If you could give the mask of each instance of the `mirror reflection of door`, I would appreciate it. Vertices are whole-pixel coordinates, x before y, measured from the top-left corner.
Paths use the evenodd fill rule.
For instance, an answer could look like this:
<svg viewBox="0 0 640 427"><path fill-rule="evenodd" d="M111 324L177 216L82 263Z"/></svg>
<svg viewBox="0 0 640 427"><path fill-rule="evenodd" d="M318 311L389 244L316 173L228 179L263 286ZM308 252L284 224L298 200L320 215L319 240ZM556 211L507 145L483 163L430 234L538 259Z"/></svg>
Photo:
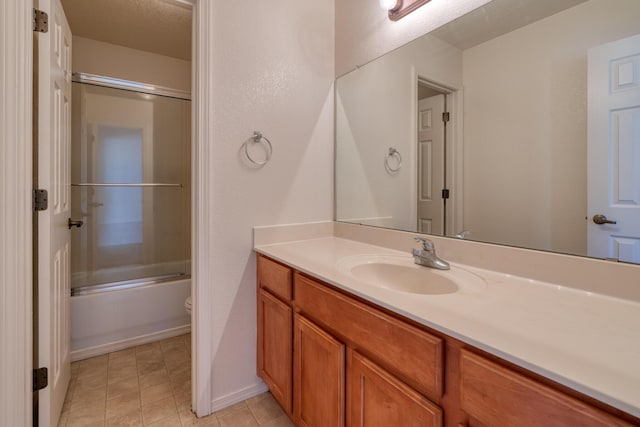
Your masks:
<svg viewBox="0 0 640 427"><path fill-rule="evenodd" d="M588 96L588 256L616 259L623 262L640 263L640 177L640 34L596 47L589 51ZM603 215L614 224L601 221L598 225L594 220L594 215Z"/></svg>
<svg viewBox="0 0 640 427"><path fill-rule="evenodd" d="M446 201L443 197L442 190L446 188L445 181L446 140L445 123L443 119L443 114L446 110L446 102L444 94L428 86L418 83L418 103L417 132L418 136L417 157L418 182L417 207L417 228L419 232L438 235L445 235L445 205Z"/></svg>

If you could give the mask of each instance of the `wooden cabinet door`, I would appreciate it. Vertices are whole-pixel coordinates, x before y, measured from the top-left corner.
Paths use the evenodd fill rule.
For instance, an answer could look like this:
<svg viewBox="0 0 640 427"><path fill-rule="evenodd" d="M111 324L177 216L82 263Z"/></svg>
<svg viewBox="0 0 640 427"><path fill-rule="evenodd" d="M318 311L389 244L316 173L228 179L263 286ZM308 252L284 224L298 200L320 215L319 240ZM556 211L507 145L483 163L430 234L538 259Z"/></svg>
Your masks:
<svg viewBox="0 0 640 427"><path fill-rule="evenodd" d="M535 381L485 358L465 350L461 351L461 379L460 396L462 409L474 419L488 427L564 427L569 426L592 427L632 427L626 422L565 394Z"/></svg>
<svg viewBox="0 0 640 427"><path fill-rule="evenodd" d="M345 346L312 323L296 313L294 320L294 418L298 426L313 427L339 427L344 426L344 419L345 397L344 391L345 369Z"/></svg>
<svg viewBox="0 0 640 427"><path fill-rule="evenodd" d="M442 427L442 412L440 408L372 362L356 352L349 350L347 356L347 427L387 427L391 426L414 427Z"/></svg>
<svg viewBox="0 0 640 427"><path fill-rule="evenodd" d="M274 397L288 414L292 414L292 319L293 315L291 307L285 304L264 290L259 290L258 295L258 351L257 355L258 365L258 374L266 383Z"/></svg>

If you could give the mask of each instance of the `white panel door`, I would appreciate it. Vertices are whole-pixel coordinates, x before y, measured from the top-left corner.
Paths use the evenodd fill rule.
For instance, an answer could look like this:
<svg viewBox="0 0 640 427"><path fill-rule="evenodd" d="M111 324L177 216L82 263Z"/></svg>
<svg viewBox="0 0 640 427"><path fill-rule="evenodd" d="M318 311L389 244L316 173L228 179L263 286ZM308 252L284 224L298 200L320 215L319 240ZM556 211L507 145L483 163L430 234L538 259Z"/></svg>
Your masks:
<svg viewBox="0 0 640 427"><path fill-rule="evenodd" d="M67 226L70 210L70 164L71 70L71 32L59 0L40 0L39 8L49 14L49 32L39 35L38 82L38 187L47 190L49 194L49 208L38 215L38 366L48 368L48 386L39 392L39 426L56 426L59 418L70 378L70 317L69 313L70 283L70 232Z"/></svg>
<svg viewBox="0 0 640 427"><path fill-rule="evenodd" d="M640 263L640 34L593 48L589 52L588 75L588 252L590 256L616 259L627 262ZM595 224L594 215L604 215L616 224Z"/></svg>
<svg viewBox="0 0 640 427"><path fill-rule="evenodd" d="M418 151L417 155L418 161L418 232L440 235L444 235L444 201L442 197L442 189L444 189L444 160L445 126L442 118L445 108L445 96L441 94L418 101Z"/></svg>

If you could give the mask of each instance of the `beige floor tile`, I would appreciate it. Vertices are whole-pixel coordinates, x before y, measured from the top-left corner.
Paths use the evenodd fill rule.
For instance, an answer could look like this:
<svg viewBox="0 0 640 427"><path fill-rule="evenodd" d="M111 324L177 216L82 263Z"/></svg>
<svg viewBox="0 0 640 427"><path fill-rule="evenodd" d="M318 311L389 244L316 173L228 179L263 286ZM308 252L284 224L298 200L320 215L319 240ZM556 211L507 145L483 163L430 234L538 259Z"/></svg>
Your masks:
<svg viewBox="0 0 640 427"><path fill-rule="evenodd" d="M177 359L175 359L165 360L165 365L169 373L182 370L187 367L190 366L191 363L189 358L183 360Z"/></svg>
<svg viewBox="0 0 640 427"><path fill-rule="evenodd" d="M182 408L179 412L180 419L183 427L204 426L219 427L220 425L216 416L214 415L210 415L206 417L198 418L196 416L189 408Z"/></svg>
<svg viewBox="0 0 640 427"><path fill-rule="evenodd" d="M157 361L139 361L137 367L139 376L143 376L148 375L152 373L166 369L165 365L163 361Z"/></svg>
<svg viewBox="0 0 640 427"><path fill-rule="evenodd" d="M108 376L108 383L115 383L120 382L126 380L130 380L138 377L138 372L137 365L130 365L132 366L127 366L109 369Z"/></svg>
<svg viewBox="0 0 640 427"><path fill-rule="evenodd" d="M173 383L171 383L174 394L174 395L189 394L190 394L192 386L191 381L192 380L187 380L183 382Z"/></svg>
<svg viewBox="0 0 640 427"><path fill-rule="evenodd" d="M191 360L189 354L183 344L180 348L171 348L163 352L165 362L166 361L178 361L182 362Z"/></svg>
<svg viewBox="0 0 640 427"><path fill-rule="evenodd" d="M117 415L107 419L106 426L111 427L142 427L142 418L141 409L135 409L135 410L125 413Z"/></svg>
<svg viewBox="0 0 640 427"><path fill-rule="evenodd" d="M98 423L104 424L105 410L104 402L100 404L84 405L77 407L72 407L67 424L70 427L84 427L88 425L92 425Z"/></svg>
<svg viewBox="0 0 640 427"><path fill-rule="evenodd" d="M138 379L137 376L132 376L134 377L124 379L120 381L109 382L107 386L107 399L112 399L121 396L121 395L139 391Z"/></svg>
<svg viewBox="0 0 640 427"><path fill-rule="evenodd" d="M123 356L113 359L109 359L108 366L110 370L134 366L135 367L137 363L136 357L134 353L129 355Z"/></svg>
<svg viewBox="0 0 640 427"><path fill-rule="evenodd" d="M216 412L215 411L215 415L219 418L230 414L236 412L248 409L248 407L245 401L243 401L230 406Z"/></svg>
<svg viewBox="0 0 640 427"><path fill-rule="evenodd" d="M71 363L71 374L77 374L79 370L80 366L80 361L76 361Z"/></svg>
<svg viewBox="0 0 640 427"><path fill-rule="evenodd" d="M145 427L147 426L152 427L177 427L181 426L181 422L179 417L177 413L165 418L164 418L154 422L145 424Z"/></svg>
<svg viewBox="0 0 640 427"><path fill-rule="evenodd" d="M219 423L221 427L254 427L259 425L252 414L248 407L245 405L244 407L236 410L232 412L221 415L217 415Z"/></svg>
<svg viewBox="0 0 640 427"><path fill-rule="evenodd" d="M162 383L141 390L141 402L143 406L151 403L171 397L173 397L173 392L171 387L169 383Z"/></svg>
<svg viewBox="0 0 640 427"><path fill-rule="evenodd" d="M260 425L262 427L295 427L293 423L289 418L288 416L284 415L283 415L276 419Z"/></svg>
<svg viewBox="0 0 640 427"><path fill-rule="evenodd" d="M164 383L170 383L170 378L165 369L161 369L150 374L142 376L141 375L139 379L140 389L144 389L152 386Z"/></svg>
<svg viewBox="0 0 640 427"><path fill-rule="evenodd" d="M106 418L109 419L128 413L141 408L140 400L138 391L133 391L128 393L119 395L119 396L112 399L108 399L106 405Z"/></svg>
<svg viewBox="0 0 640 427"><path fill-rule="evenodd" d="M158 341L154 342L153 342L138 346L134 347L134 351L137 353L147 351L151 349L160 349L160 345Z"/></svg>
<svg viewBox="0 0 640 427"><path fill-rule="evenodd" d="M183 336L178 336L176 337L175 337L160 341L160 345L163 352L165 352L169 350L177 348L180 349L184 349L186 350L184 341Z"/></svg>
<svg viewBox="0 0 640 427"><path fill-rule="evenodd" d="M246 402L249 408L258 423L261 425L274 420L285 414L279 405L271 395L267 394L264 398L257 400Z"/></svg>
<svg viewBox="0 0 640 427"><path fill-rule="evenodd" d="M79 378L86 376L92 376L96 375L100 373L106 372L108 363L108 355L104 355L96 357L82 360L80 363L80 367L78 373Z"/></svg>
<svg viewBox="0 0 640 427"><path fill-rule="evenodd" d="M90 390L106 388L107 382L107 373L106 369L103 373L99 373L95 375L91 376L79 376L75 383L74 387L74 391L84 392Z"/></svg>
<svg viewBox="0 0 640 427"><path fill-rule="evenodd" d="M84 390L78 390L78 392L74 394L70 404L70 409L73 409L88 406L97 406L102 405L103 409L106 401L106 387L98 389Z"/></svg>
<svg viewBox="0 0 640 427"><path fill-rule="evenodd" d="M118 351L110 353L109 354L109 360L110 362L116 359L123 357L129 357L134 356L135 358L135 347L132 347Z"/></svg>
<svg viewBox="0 0 640 427"><path fill-rule="evenodd" d="M174 396L178 410L187 409L191 410L191 390L186 391L188 392L183 392L177 393L174 389Z"/></svg>
<svg viewBox="0 0 640 427"><path fill-rule="evenodd" d="M191 366L190 360L178 365L173 366L167 369L169 377L173 380L180 379L191 379Z"/></svg>
<svg viewBox="0 0 640 427"><path fill-rule="evenodd" d="M136 353L136 358L138 362L143 361L163 361L163 351L159 348L151 349Z"/></svg>
<svg viewBox="0 0 640 427"><path fill-rule="evenodd" d="M178 415L176 406L173 397L171 397L159 401L142 406L143 420L144 424L146 425L175 415L176 417Z"/></svg>

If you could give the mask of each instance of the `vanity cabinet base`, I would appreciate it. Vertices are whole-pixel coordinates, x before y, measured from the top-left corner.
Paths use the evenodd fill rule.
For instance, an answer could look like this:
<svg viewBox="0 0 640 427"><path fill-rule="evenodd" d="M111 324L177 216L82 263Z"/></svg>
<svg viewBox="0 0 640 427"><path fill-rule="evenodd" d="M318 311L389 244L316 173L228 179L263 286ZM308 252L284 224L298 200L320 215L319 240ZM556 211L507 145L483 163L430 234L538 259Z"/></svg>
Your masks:
<svg viewBox="0 0 640 427"><path fill-rule="evenodd" d="M407 426L450 427L557 427L573 426L596 427L623 427L640 426L640 420L568 388L355 296L259 255L258 264L258 374L268 385L276 399L297 426L312 427L403 427Z"/></svg>

